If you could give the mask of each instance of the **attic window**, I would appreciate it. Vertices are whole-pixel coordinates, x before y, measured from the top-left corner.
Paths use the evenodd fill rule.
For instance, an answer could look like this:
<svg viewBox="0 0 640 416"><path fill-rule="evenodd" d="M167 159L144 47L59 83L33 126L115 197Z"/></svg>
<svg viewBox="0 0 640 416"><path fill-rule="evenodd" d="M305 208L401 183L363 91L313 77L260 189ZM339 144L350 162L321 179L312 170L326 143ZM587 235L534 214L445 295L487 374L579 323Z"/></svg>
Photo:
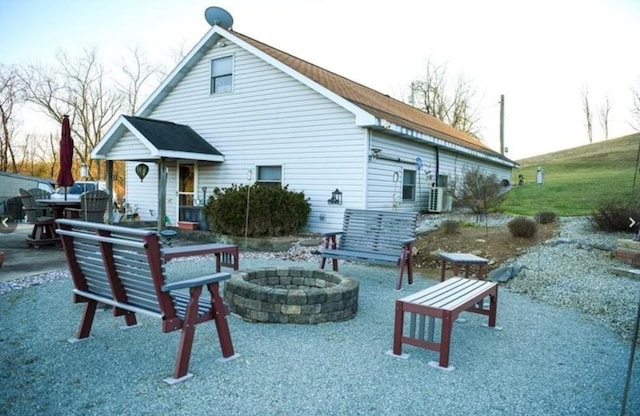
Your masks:
<svg viewBox="0 0 640 416"><path fill-rule="evenodd" d="M211 85L210 90L211 94L231 92L232 91L233 69L233 60L231 55L226 57L218 58L211 60Z"/></svg>

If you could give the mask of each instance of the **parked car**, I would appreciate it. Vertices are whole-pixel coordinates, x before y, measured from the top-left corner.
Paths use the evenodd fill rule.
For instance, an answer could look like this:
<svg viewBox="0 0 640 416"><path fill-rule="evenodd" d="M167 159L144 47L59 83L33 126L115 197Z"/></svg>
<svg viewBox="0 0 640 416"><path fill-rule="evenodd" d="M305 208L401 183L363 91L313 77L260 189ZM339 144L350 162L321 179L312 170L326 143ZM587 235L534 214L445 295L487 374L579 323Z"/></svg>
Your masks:
<svg viewBox="0 0 640 416"><path fill-rule="evenodd" d="M73 186L66 187L67 196L67 200L79 200L81 194L88 191L92 191L97 189L106 190L106 183L99 181L76 181ZM65 187L59 187L55 192L51 194L51 199L65 199Z"/></svg>

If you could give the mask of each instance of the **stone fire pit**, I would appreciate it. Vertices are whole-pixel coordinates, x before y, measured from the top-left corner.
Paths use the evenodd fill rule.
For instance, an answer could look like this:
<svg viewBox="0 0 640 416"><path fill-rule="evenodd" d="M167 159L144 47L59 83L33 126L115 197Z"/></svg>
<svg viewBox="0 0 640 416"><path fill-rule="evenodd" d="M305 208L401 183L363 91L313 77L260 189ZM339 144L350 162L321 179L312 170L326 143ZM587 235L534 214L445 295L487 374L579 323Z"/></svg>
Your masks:
<svg viewBox="0 0 640 416"><path fill-rule="evenodd" d="M287 323L310 324L348 320L354 317L357 311L359 285L357 281L336 272L321 270L314 270L292 267L290 268L266 268L237 272L225 283L224 296L230 307L231 311L248 320L269 323Z"/></svg>

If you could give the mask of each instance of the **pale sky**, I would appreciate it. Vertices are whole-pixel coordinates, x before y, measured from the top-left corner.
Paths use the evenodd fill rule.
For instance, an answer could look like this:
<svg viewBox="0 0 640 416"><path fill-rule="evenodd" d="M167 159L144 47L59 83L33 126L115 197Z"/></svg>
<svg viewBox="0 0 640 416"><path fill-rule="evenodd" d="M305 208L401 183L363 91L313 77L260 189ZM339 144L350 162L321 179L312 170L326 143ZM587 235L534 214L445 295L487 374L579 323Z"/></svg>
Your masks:
<svg viewBox="0 0 640 416"><path fill-rule="evenodd" d="M427 60L446 65L452 83L459 74L469 80L476 91L481 118L481 136L492 149L499 151L500 94L505 95L505 145L509 149L507 156L514 160L567 148L588 144L581 92L588 87L593 112L594 142L605 139L596 111L607 95L611 104L609 120L611 138L633 133L630 111L632 104L631 87L640 88L640 55L637 51L637 42L640 37L640 0L539 0L534 2L514 0L393 0L219 0L108 0L0 0L0 59L3 64L52 63L57 52L63 50L72 55L80 55L84 48L96 46L104 64L118 63L129 46L139 46L153 60L167 59L171 52L182 47L187 51L210 29L203 15L207 7L219 5L231 13L234 19L233 29L399 99L405 96L411 81L422 77Z"/></svg>

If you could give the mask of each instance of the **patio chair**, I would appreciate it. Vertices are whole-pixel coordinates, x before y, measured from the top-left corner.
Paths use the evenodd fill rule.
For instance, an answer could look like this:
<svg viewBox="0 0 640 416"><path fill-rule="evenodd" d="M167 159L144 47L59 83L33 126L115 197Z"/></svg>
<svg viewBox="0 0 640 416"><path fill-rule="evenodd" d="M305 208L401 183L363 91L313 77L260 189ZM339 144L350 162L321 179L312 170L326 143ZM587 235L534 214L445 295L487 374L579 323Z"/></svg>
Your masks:
<svg viewBox="0 0 640 416"><path fill-rule="evenodd" d="M107 192L99 190L85 192L80 196L81 208L65 208L65 217L77 219L89 222L105 223L104 222L105 213L109 205L110 199L109 195Z"/></svg>
<svg viewBox="0 0 640 416"><path fill-rule="evenodd" d="M49 216L37 215L41 208L37 208L34 201L35 199L33 195L27 190L20 188L19 191L23 205L23 211L25 212L28 222L33 224L33 228L27 239L28 245L38 247L42 245L51 245L59 243L60 239L56 236L54 228L54 217Z"/></svg>
<svg viewBox="0 0 640 416"><path fill-rule="evenodd" d="M34 201L34 205L37 210L38 216L52 216L51 210L49 206L41 204L36 201L39 199L50 199L51 195L48 191L38 188L32 188L27 191L33 196Z"/></svg>

